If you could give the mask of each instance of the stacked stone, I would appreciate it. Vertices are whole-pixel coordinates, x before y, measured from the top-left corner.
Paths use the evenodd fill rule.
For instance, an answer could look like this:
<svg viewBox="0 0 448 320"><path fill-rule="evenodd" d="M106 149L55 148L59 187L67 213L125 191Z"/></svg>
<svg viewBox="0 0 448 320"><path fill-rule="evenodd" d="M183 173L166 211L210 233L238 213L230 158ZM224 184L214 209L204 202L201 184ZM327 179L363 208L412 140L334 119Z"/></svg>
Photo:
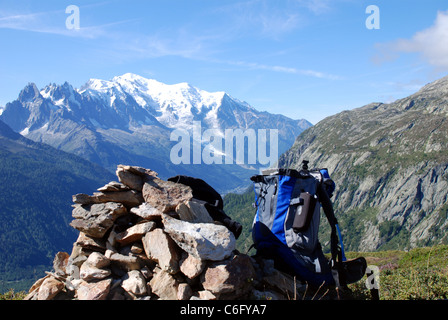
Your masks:
<svg viewBox="0 0 448 320"><path fill-rule="evenodd" d="M55 257L52 271L33 285L26 299L33 300L71 299L88 300L148 300L161 299L168 300L212 299L288 298L298 291L292 279L274 269L270 261L256 262L253 258L235 251L235 237L226 227L212 220L206 209L194 199L190 187L160 179L155 172L144 168L120 165L116 172L119 182L111 182L92 195L80 194L73 196L74 205L72 226L80 232L71 254L60 252ZM272 287L277 293L265 290Z"/></svg>

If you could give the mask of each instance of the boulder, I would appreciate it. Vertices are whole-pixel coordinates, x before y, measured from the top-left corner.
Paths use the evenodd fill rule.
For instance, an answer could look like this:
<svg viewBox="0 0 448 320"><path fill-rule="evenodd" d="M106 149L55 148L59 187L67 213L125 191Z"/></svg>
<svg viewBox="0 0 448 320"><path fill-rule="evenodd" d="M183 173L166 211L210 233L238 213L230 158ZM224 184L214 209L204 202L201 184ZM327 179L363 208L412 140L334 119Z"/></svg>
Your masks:
<svg viewBox="0 0 448 320"><path fill-rule="evenodd" d="M116 253L107 250L106 254L109 258L112 264L116 266L120 269L127 271L134 270L138 270L141 268L142 264L140 260L137 256L131 254L127 255Z"/></svg>
<svg viewBox="0 0 448 320"><path fill-rule="evenodd" d="M82 280L88 281L95 280L99 280L103 279L107 277L111 274L111 271L107 269L103 269L97 268L88 264L85 263L81 266L80 271L80 276Z"/></svg>
<svg viewBox="0 0 448 320"><path fill-rule="evenodd" d="M235 248L236 241L233 234L224 226L210 223L191 223L173 218L167 215L163 215L164 231L169 234L172 239L176 242L178 246L191 255L201 260L209 260L216 261L223 260L231 256Z"/></svg>
<svg viewBox="0 0 448 320"><path fill-rule="evenodd" d="M69 261L70 256L68 253L64 252L58 252L55 256L54 260L53 261L53 270L54 268L56 274L59 275L65 275L67 272L67 268Z"/></svg>
<svg viewBox="0 0 448 320"><path fill-rule="evenodd" d="M94 238L102 238L105 234L113 225L115 220L119 217L127 213L127 209L123 204L112 202L107 203L84 205L76 205L72 213L73 218L76 218L69 224L74 228Z"/></svg>
<svg viewBox="0 0 448 320"><path fill-rule="evenodd" d="M177 296L177 300L189 300L193 294L193 292L189 284L185 283L180 283L178 286Z"/></svg>
<svg viewBox="0 0 448 320"><path fill-rule="evenodd" d="M147 257L155 261L159 264L160 268L170 273L177 273L179 270L179 263L180 255L179 250L175 242L162 230L162 229L158 228L146 234L143 239L143 246L146 253Z"/></svg>
<svg viewBox="0 0 448 320"><path fill-rule="evenodd" d="M129 187L121 183L114 181L112 181L102 187L97 189L97 191L102 192L113 192L122 191L126 191L130 189Z"/></svg>
<svg viewBox="0 0 448 320"><path fill-rule="evenodd" d="M81 282L77 290L78 300L106 300L109 293L112 282L112 278L108 278L97 282L91 282L81 281Z"/></svg>
<svg viewBox="0 0 448 320"><path fill-rule="evenodd" d="M197 276L201 274L204 269L206 265L205 261L204 261L189 254L185 253L183 258L179 261L180 270L187 278L192 279L196 278Z"/></svg>
<svg viewBox="0 0 448 320"><path fill-rule="evenodd" d="M59 293L60 293L65 286L62 282L52 277L47 277L42 283L39 288L37 299L40 300L51 300Z"/></svg>
<svg viewBox="0 0 448 320"><path fill-rule="evenodd" d="M73 196L73 202L75 203L84 205L110 202L114 202L121 203L126 206L131 207L139 206L143 202L143 198L141 193L134 190L125 190L127 191L109 192L96 192L92 195L82 194L77 194Z"/></svg>
<svg viewBox="0 0 448 320"><path fill-rule="evenodd" d="M152 170L137 166L122 165L118 165L117 167L117 171L115 172L122 171L128 172L130 173L139 176L143 177L145 179L148 177L157 177L158 173Z"/></svg>
<svg viewBox="0 0 448 320"><path fill-rule="evenodd" d="M132 189L139 191L142 191L144 180L141 174L136 174L130 170L126 170L126 167L124 166L119 165L116 170L116 174L120 182Z"/></svg>
<svg viewBox="0 0 448 320"><path fill-rule="evenodd" d="M78 246L84 249L89 250L95 251L102 252L104 253L106 249L106 242L102 239L98 238L94 238L88 235L83 232L80 232L78 237L75 243L75 246Z"/></svg>
<svg viewBox="0 0 448 320"><path fill-rule="evenodd" d="M145 277L144 277L140 271L136 270L130 270L123 278L123 280L121 284L121 287L128 292L138 296L147 294L147 286Z"/></svg>
<svg viewBox="0 0 448 320"><path fill-rule="evenodd" d="M189 186L159 179L154 177L152 177L146 181L143 186L142 192L144 200L152 206L164 213L175 210L178 205L193 198L192 190Z"/></svg>
<svg viewBox="0 0 448 320"><path fill-rule="evenodd" d="M85 281L96 280L100 280L108 277L112 272L108 269L103 269L110 264L110 260L105 256L97 252L93 252L88 258L81 266L80 271L80 278Z"/></svg>
<svg viewBox="0 0 448 320"><path fill-rule="evenodd" d="M202 284L205 289L216 295L222 295L227 294L227 298L236 299L248 293L251 289L252 283L256 276L255 270L248 255L236 255L232 258L225 261L215 263L209 266L203 274L202 277Z"/></svg>
<svg viewBox="0 0 448 320"><path fill-rule="evenodd" d="M150 284L153 293L163 300L177 300L178 294L178 290L179 282L171 275L167 272L161 269L157 268L153 277L150 282Z"/></svg>
<svg viewBox="0 0 448 320"><path fill-rule="evenodd" d="M151 178L157 177L157 173L149 169L142 168L142 167L122 165L117 166L116 174L120 182L132 189L138 191L142 192L144 182Z"/></svg>
<svg viewBox="0 0 448 320"><path fill-rule="evenodd" d="M200 290L202 291L198 291L199 299L202 300L215 300L217 299L216 295L215 295L211 292L207 290Z"/></svg>
<svg viewBox="0 0 448 320"><path fill-rule="evenodd" d="M181 203L176 207L175 211L179 215L180 219L186 221L196 223L213 223L214 221L209 214L207 210L204 205L205 202L194 199Z"/></svg>
<svg viewBox="0 0 448 320"><path fill-rule="evenodd" d="M87 264L94 267L99 268L103 268L109 266L110 262L110 260L104 255L98 252L94 252L90 254L88 258L85 262L84 264Z"/></svg>
<svg viewBox="0 0 448 320"><path fill-rule="evenodd" d="M145 222L137 224L129 228L125 231L121 233L117 234L115 240L121 244L121 245L125 245L136 242L136 241L140 241L145 234L153 230L156 226L155 222L150 221L149 222Z"/></svg>
<svg viewBox="0 0 448 320"><path fill-rule="evenodd" d="M131 212L132 213L146 220L152 221L155 220L161 220L162 212L163 211L161 211L150 204L145 202L138 207L135 207L130 210Z"/></svg>

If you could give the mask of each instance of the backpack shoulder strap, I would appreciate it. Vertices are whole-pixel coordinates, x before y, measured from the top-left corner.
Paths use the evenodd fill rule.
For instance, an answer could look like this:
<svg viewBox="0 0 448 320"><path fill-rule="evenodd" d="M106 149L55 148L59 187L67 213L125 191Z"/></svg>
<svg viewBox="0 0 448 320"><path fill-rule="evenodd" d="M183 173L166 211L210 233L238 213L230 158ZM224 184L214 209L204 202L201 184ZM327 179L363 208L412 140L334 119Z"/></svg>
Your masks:
<svg viewBox="0 0 448 320"><path fill-rule="evenodd" d="M323 209L331 228L331 260L332 274L336 284L337 288L346 288L346 282L344 278L343 267L342 263L344 259L343 258L343 253L340 244L338 234L338 222L335 216L332 203L322 182L320 182L317 188L317 192L318 198L321 203Z"/></svg>

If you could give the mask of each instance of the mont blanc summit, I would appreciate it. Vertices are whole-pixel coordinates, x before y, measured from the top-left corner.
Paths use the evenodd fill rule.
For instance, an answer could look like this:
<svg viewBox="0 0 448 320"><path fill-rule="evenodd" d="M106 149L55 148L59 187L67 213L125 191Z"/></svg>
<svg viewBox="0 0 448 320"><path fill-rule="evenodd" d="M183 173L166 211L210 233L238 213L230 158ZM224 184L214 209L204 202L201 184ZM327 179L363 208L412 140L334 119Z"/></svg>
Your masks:
<svg viewBox="0 0 448 320"><path fill-rule="evenodd" d="M230 129L277 129L279 153L284 152L293 145L295 137L312 125L306 120L294 120L284 116L260 111L248 104L235 98L224 92L208 92L186 83L166 84L131 73L127 73L109 80L91 79L78 89L67 82L61 85L50 84L39 90L34 83L29 83L20 93L17 100L6 104L0 113L0 119L6 123L14 130L32 140L46 143L54 147L80 156L113 171L119 163L128 163L153 168L165 177L178 172L201 177L210 181L211 175L224 174L229 178L224 181L216 181L216 188L225 191L247 183L246 178L258 169L254 166L240 165L215 165L213 171L209 170L209 166L175 165L170 161L170 150L173 144L170 140L170 133L176 129L192 130L194 123L200 122L203 130L212 129L223 130Z"/></svg>

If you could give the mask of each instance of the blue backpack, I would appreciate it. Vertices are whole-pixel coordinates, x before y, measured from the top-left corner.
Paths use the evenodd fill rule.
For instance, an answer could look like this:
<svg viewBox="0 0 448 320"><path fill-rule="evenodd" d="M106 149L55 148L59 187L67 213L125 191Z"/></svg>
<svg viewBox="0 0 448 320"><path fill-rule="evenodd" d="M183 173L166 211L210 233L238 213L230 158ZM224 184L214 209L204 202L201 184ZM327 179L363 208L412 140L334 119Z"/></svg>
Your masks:
<svg viewBox="0 0 448 320"><path fill-rule="evenodd" d="M301 171L290 169L272 169L250 178L254 184L255 197L257 210L253 224L252 234L254 246L257 251L257 256L273 260L277 269L295 276L301 281L313 286L334 286L345 289L347 284L356 282L364 276L367 266L364 258L347 261L345 255L337 220L334 214L332 203L330 199L335 189L335 183L331 179L327 169L308 170L308 161L304 161ZM318 237L321 207L331 227L331 259L327 259L324 255Z"/></svg>

